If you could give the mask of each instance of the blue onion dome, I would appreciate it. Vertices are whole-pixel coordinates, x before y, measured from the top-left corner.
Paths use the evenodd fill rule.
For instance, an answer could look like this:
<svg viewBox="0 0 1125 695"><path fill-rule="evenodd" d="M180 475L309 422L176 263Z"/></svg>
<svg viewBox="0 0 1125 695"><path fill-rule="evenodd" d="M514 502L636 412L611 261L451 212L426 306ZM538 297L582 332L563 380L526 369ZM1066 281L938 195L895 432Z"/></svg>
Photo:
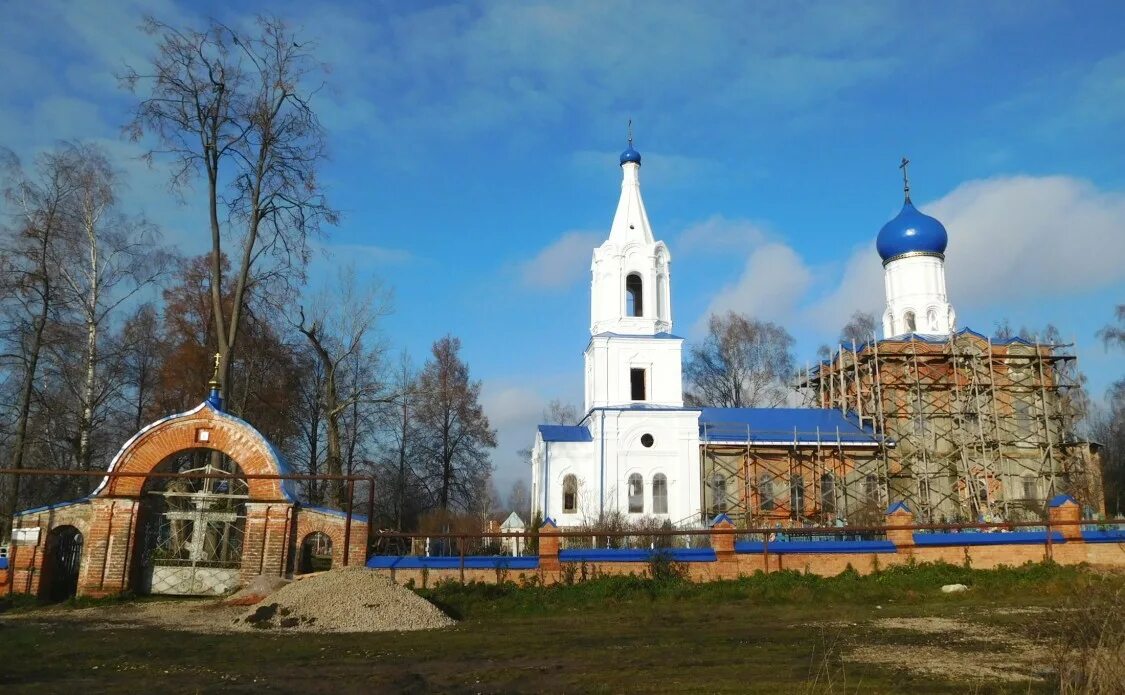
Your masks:
<svg viewBox="0 0 1125 695"><path fill-rule="evenodd" d="M899 214L883 226L877 237L877 250L884 263L904 255L918 253L938 256L943 258L948 242L947 231L940 221L917 210L908 196Z"/></svg>
<svg viewBox="0 0 1125 695"><path fill-rule="evenodd" d="M627 149L622 152L620 156L620 164L623 165L628 162L634 162L639 166L641 163L641 154L633 148L631 140L627 148Z"/></svg>

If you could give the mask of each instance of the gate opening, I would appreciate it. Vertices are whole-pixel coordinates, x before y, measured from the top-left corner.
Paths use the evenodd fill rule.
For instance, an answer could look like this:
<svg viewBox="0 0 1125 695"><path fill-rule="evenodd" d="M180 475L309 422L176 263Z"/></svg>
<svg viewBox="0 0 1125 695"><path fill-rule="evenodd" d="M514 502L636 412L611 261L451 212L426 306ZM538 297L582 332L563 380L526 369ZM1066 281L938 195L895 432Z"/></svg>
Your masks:
<svg viewBox="0 0 1125 695"><path fill-rule="evenodd" d="M84 539L82 533L75 526L65 525L51 530L48 536L46 549L47 557L44 566L44 581L41 582L40 595L51 601L62 601L76 595L77 591L80 564Z"/></svg>
<svg viewBox="0 0 1125 695"><path fill-rule="evenodd" d="M182 474L176 478L152 478L146 482L142 501L144 526L139 559L139 589L142 593L181 595L221 595L239 587L246 516L245 503L249 498L249 488L244 478L208 478L201 475L220 473L242 474L237 464L226 456L208 449L190 449L172 455L153 470Z"/></svg>

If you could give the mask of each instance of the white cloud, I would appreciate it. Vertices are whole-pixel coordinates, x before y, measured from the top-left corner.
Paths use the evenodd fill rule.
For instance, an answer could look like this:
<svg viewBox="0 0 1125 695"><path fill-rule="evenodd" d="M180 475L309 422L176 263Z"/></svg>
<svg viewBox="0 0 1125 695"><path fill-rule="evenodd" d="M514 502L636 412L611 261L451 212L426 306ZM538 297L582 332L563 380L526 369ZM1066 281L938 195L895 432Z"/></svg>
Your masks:
<svg viewBox="0 0 1125 695"><path fill-rule="evenodd" d="M700 318L695 330L700 331L710 314L731 310L747 314L756 318L770 320L785 318L791 314L794 307L811 285L812 275L805 263L793 249L782 243L772 242L755 249L749 256L744 270L736 282L723 288L712 300L706 314Z"/></svg>
<svg viewBox="0 0 1125 695"><path fill-rule="evenodd" d="M570 286L588 274L592 251L600 242L605 233L576 230L567 232L554 242L542 250L533 258L521 264L519 269L521 280L525 286L538 289L562 289Z"/></svg>
<svg viewBox="0 0 1125 695"><path fill-rule="evenodd" d="M767 234L763 226L753 221L742 219L728 219L721 215L713 215L705 220L692 225L683 231L679 236L674 247L679 254L728 254L732 252L747 252L765 242Z"/></svg>
<svg viewBox="0 0 1125 695"><path fill-rule="evenodd" d="M508 486L517 478L527 479L529 472L525 462L517 455L520 450L531 446L547 400L530 388L518 386L510 386L491 381L484 381L482 388L481 401L483 409L492 427L497 430L497 448L494 452L493 458L496 469L494 476L501 494L506 494Z"/></svg>

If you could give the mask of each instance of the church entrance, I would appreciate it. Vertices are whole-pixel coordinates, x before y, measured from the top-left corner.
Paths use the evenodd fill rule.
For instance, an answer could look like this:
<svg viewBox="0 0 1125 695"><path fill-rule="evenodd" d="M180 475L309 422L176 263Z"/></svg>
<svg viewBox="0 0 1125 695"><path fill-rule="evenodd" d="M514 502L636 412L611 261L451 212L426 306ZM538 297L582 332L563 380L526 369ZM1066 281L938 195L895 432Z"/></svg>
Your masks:
<svg viewBox="0 0 1125 695"><path fill-rule="evenodd" d="M246 481L241 478L208 478L207 473L241 473L234 461L205 449L194 449L173 455L155 470L181 473L183 477L150 479L144 493L144 526L140 557L140 589L143 593L179 595L221 595L239 587L246 517L245 503L250 497Z"/></svg>

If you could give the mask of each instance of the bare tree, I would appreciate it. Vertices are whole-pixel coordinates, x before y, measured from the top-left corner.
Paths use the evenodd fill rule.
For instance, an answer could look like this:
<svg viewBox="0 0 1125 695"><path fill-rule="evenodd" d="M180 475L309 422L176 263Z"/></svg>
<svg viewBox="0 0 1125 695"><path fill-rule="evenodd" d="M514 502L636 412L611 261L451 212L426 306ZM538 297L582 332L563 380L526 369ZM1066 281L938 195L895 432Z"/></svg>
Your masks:
<svg viewBox="0 0 1125 695"><path fill-rule="evenodd" d="M531 499L530 491L527 483L523 478L515 480L509 492L507 500L507 506L513 511L526 521L530 521Z"/></svg>
<svg viewBox="0 0 1125 695"><path fill-rule="evenodd" d="M299 308L299 321L294 325L306 338L319 363L322 374L321 402L326 434L325 472L330 475L341 475L343 471L341 424L346 412L359 402L373 403L387 398L380 395L382 385L374 378L348 379L348 364L360 357L370 362L379 361L370 343L379 319L389 313L389 300L377 286L366 291L358 290L353 272L345 269L340 276L339 287L330 293L324 292L316 299L307 316L304 307ZM342 481L329 481L329 499L333 504L342 505L344 487Z"/></svg>
<svg viewBox="0 0 1125 695"><path fill-rule="evenodd" d="M496 432L492 429L479 401L481 384L470 380L468 366L459 358L460 340L449 335L434 342L431 357L419 376L416 394L416 418L426 473L436 494L436 505L443 514L454 508L471 512L477 505L482 481L490 476L492 468L489 451L496 446Z"/></svg>
<svg viewBox="0 0 1125 695"><path fill-rule="evenodd" d="M875 315L869 312L855 311L848 322L842 327L839 338L840 343L846 346L850 346L854 343L857 347L875 339L877 327Z"/></svg>
<svg viewBox="0 0 1125 695"><path fill-rule="evenodd" d="M33 174L26 174L15 156L3 152L4 196L12 210L12 226L5 235L5 247L0 255L3 287L3 305L7 339L3 359L18 379L13 433L9 447L8 467L15 469L24 468L35 383L39 375L49 320L60 308L61 300L57 275L58 267L55 247L66 223L66 210L74 194L75 182L69 171L69 162L57 152L49 152L38 157ZM6 523L20 502L20 481L17 477L11 486L7 509L0 516L0 523Z"/></svg>
<svg viewBox="0 0 1125 695"><path fill-rule="evenodd" d="M543 413L543 422L547 424L556 424L561 425L576 424L578 421L578 411L577 407L569 403L564 403L558 399L551 399Z"/></svg>
<svg viewBox="0 0 1125 695"><path fill-rule="evenodd" d="M1108 324L1098 331L1097 335L1102 339L1106 346L1115 346L1119 348L1125 348L1125 304L1116 305L1115 316L1118 325Z"/></svg>
<svg viewBox="0 0 1125 695"><path fill-rule="evenodd" d="M74 459L79 470L90 470L93 457L91 440L104 408L116 385L104 378L102 346L106 341L105 328L113 313L136 294L155 283L167 270L171 256L157 248L155 228L144 219L126 216L118 210L118 178L103 150L92 145L69 142L61 148L60 155L73 182L72 203L64 208L67 212L57 246L60 282L65 305L75 314L74 322L82 347L77 365L67 355L59 362L60 371L66 379L76 407L74 421L70 428Z"/></svg>
<svg viewBox="0 0 1125 695"><path fill-rule="evenodd" d="M702 343L691 348L684 372L690 388L686 398L691 404L720 407L776 407L785 403L789 390L788 381L794 372L793 339L785 329L771 322L758 321L741 314L729 312L724 316L712 315L709 320L709 333Z"/></svg>
<svg viewBox="0 0 1125 695"><path fill-rule="evenodd" d="M204 175L211 240L211 294L213 329L221 358L222 384L228 385L232 358L243 324L249 291L254 283L271 282L286 296L302 280L310 253L309 237L319 234L323 224L335 224L338 215L328 204L316 174L325 157L324 134L310 100L320 86L317 76L324 69L312 59L310 43L299 41L282 19L259 17L255 35L244 34L213 20L203 30L181 30L147 17L142 28L157 40L157 52L149 70L127 69L121 77L122 85L134 91L143 85L148 90L137 107L128 130L136 140L151 132L160 143L148 155L167 155L174 160L173 188L182 193L197 175ZM227 242L239 247L233 282L233 302L224 302L223 256Z"/></svg>
<svg viewBox="0 0 1125 695"><path fill-rule="evenodd" d="M161 328L155 308L149 302L139 306L125 322L121 332L119 352L122 362L123 380L132 393L129 411L132 432L138 431L144 423L154 401L153 395L157 385L162 349Z"/></svg>

